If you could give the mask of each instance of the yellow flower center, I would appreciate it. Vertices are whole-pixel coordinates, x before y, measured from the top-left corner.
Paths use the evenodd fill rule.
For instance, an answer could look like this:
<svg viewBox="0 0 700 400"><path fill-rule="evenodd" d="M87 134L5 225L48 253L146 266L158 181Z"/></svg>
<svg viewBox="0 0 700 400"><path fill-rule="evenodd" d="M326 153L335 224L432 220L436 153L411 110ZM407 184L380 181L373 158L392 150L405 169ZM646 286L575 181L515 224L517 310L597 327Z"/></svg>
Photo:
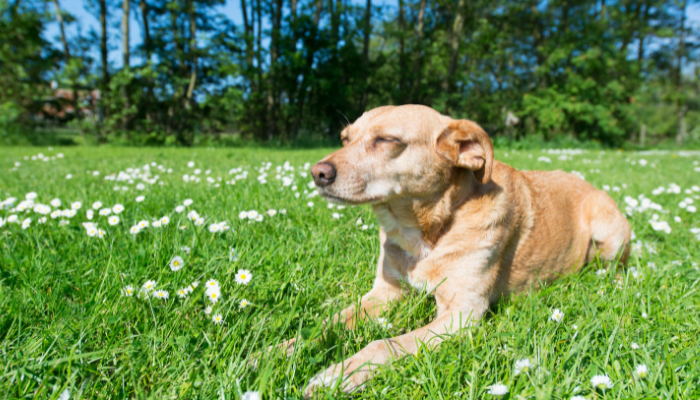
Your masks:
<svg viewBox="0 0 700 400"><path fill-rule="evenodd" d="M213 293L212 296L212 298L216 298L217 297L216 293Z"/></svg>
<svg viewBox="0 0 700 400"><path fill-rule="evenodd" d="M179 264L178 260L177 262L176 260L174 263L174 266L178 266Z"/></svg>
<svg viewBox="0 0 700 400"><path fill-rule="evenodd" d="M246 279L246 275L242 274L241 277L241 279Z"/></svg>

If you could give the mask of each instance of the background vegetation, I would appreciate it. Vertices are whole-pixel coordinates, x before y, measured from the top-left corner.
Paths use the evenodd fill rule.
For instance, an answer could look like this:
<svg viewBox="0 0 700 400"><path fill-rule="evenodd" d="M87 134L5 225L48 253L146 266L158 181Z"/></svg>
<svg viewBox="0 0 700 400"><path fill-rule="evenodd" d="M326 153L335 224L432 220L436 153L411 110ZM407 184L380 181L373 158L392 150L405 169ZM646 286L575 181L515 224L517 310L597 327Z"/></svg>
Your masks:
<svg viewBox="0 0 700 400"><path fill-rule="evenodd" d="M239 0L244 23L238 26L215 10L224 0L90 0L85 7L100 19L100 30L66 36L66 26L81 23L62 9L59 0L0 0L0 136L4 143L36 143L42 130L66 127L81 135L83 142L186 145L206 143L236 144L246 140L282 142L318 141L336 137L340 128L372 107L389 104L419 103L431 106L444 113L478 120L498 142L537 140L597 141L610 146L632 141L643 144L670 139L681 145L700 138L697 60L698 31L688 22L687 11L692 0L561 0L547 1L475 0L400 0L394 5L381 5L375 0ZM136 14L141 24L142 42L132 49L129 45L129 14ZM110 51L118 40L124 41L123 66L117 68L108 62ZM46 39L46 24L54 20L60 25L59 47ZM509 112L520 120L518 124L507 123ZM56 97L57 88L73 95Z"/></svg>

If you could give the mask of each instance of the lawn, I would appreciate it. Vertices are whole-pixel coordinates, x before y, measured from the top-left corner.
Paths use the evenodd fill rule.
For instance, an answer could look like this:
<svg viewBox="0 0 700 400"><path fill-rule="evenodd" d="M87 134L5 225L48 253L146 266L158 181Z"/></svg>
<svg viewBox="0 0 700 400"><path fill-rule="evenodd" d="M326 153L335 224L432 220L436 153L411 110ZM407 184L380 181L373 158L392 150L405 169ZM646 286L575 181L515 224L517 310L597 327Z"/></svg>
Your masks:
<svg viewBox="0 0 700 400"><path fill-rule="evenodd" d="M289 337L312 337L318 322L354 302L371 287L379 249L378 226L369 207L332 207L314 193L308 168L332 149L295 151L203 149L0 148L0 201L15 197L0 208L0 399L34 398L43 399L240 399L245 392L259 391L265 399L298 399L310 377L375 341L424 326L435 313L435 302L419 292L396 304L383 316L388 322L364 321L352 331L334 325L320 341L303 341L289 359L279 352L264 352L256 369L248 365L249 356ZM598 188L606 189L628 215L635 234L632 257L626 270L591 265L544 288L498 301L480 324L454 336L432 351L422 351L382 369L355 398L429 399L501 399L488 393L499 382L510 390L504 398L569 399L578 395L587 399L700 398L700 296L698 292L700 246L700 196L700 155L665 153L515 151L496 148L496 158L517 168L576 171ZM595 389L591 377L606 375L613 387ZM527 359L530 367L515 371L516 362ZM565 315L560 323L551 318L557 308ZM328 389L321 395L333 398L345 396ZM216 279L219 290L204 288Z"/></svg>

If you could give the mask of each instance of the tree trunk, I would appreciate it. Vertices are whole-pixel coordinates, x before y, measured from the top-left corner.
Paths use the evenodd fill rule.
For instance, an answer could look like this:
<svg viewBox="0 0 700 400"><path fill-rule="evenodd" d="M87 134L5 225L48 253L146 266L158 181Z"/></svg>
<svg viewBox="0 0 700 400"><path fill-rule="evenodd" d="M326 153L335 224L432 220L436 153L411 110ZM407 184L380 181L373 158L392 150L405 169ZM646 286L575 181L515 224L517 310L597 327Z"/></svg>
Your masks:
<svg viewBox="0 0 700 400"><path fill-rule="evenodd" d="M267 110L269 119L268 126L268 140L272 140L277 133L276 106L276 84L275 80L277 65L277 61L279 49L279 38L281 26L282 5L282 0L277 0L271 3L271 17L273 24L271 37L270 54L270 64L268 70Z"/></svg>
<svg viewBox="0 0 700 400"><path fill-rule="evenodd" d="M64 47L64 57L66 65L70 64L71 56L70 47L65 33L65 29L64 22L60 7L58 0L53 0L55 6L56 12L56 17L59 24L61 41ZM75 83L73 81L72 85L72 92L73 98L72 103L74 110L74 112L77 119L80 115L79 105L78 98L78 93L75 87Z"/></svg>
<svg viewBox="0 0 700 400"><path fill-rule="evenodd" d="M290 7L290 11L292 23L293 25L296 21L297 7L297 0L291 0Z"/></svg>
<svg viewBox="0 0 700 400"><path fill-rule="evenodd" d="M422 42L425 10L426 4L426 0L421 0L420 3L417 22L416 33L416 48L414 49L412 66L411 70L413 75L413 81L411 90L413 103L420 103L420 97L419 90L421 78L420 74L422 53Z"/></svg>
<svg viewBox="0 0 700 400"><path fill-rule="evenodd" d="M404 11L403 0L398 0L398 14L399 36L399 103L401 104L405 103L406 99L405 93L406 89L405 84L406 77L405 56L405 42L404 38L405 32L405 26Z"/></svg>
<svg viewBox="0 0 700 400"><path fill-rule="evenodd" d="M253 21L249 22L247 8L246 0L241 0L241 8L244 25L245 32L246 54L246 59L247 67L251 67L253 62L253 53L254 49L253 40L254 39L253 35L252 26L251 22ZM255 20L253 16L251 16L251 20Z"/></svg>
<svg viewBox="0 0 700 400"><path fill-rule="evenodd" d="M369 81L370 77L369 70L369 52L371 29L371 9L372 5L371 0L366 0L366 7L364 19L363 56L364 77L363 84L364 87L360 106L359 108L360 112L364 112L366 108L368 97Z"/></svg>
<svg viewBox="0 0 700 400"><path fill-rule="evenodd" d="M150 30L148 16L148 6L145 0L140 0L139 7L141 11L142 19L144 30L144 48L146 55L146 61L151 61L152 47L151 39L150 34ZM104 1L106 0L99 0Z"/></svg>
<svg viewBox="0 0 700 400"><path fill-rule="evenodd" d="M106 0L99 0L99 4L100 12L99 19L101 30L100 44L100 48L102 68L102 85L104 91L108 90L109 81L108 58L108 49L107 16L107 11Z"/></svg>
<svg viewBox="0 0 700 400"><path fill-rule="evenodd" d="M129 31L130 0L122 0L123 11L122 22L123 56L123 70L128 72L130 68L130 47L129 40L130 36ZM123 89L124 106L125 110L129 110L131 105L130 98L130 82L127 81ZM127 111L122 118L122 125L123 129L128 130L129 128L129 115Z"/></svg>
<svg viewBox="0 0 700 400"><path fill-rule="evenodd" d="M314 14L314 25L318 28L319 23L321 15L322 7L322 1L324 0L316 0L316 2Z"/></svg>
<svg viewBox="0 0 700 400"><path fill-rule="evenodd" d="M196 7L193 0L188 0L188 4L190 36L190 44L189 46L191 63L190 78L186 94L186 103L188 108L190 108L197 77L197 65L198 59L196 37Z"/></svg>
<svg viewBox="0 0 700 400"><path fill-rule="evenodd" d="M679 41L677 57L676 86L676 90L678 114L678 131L676 137L676 145L682 145L686 135L686 125L685 116L687 109L687 107L684 94L682 92L682 67L683 57L685 50L685 20L686 16L687 0L683 0L681 7Z"/></svg>
<svg viewBox="0 0 700 400"><path fill-rule="evenodd" d="M640 130L640 146L645 146L646 138L646 131L647 127L646 124L642 124Z"/></svg>
<svg viewBox="0 0 700 400"><path fill-rule="evenodd" d="M455 73L459 50L460 40L464 23L463 11L465 6L466 0L458 0L455 16L452 28L452 32L449 45L450 45L450 56L447 73L443 81L443 90L446 95L447 100L446 103L445 113L448 114L449 112L450 99L452 91L452 86L451 81Z"/></svg>
<svg viewBox="0 0 700 400"><path fill-rule="evenodd" d="M646 35L646 30L649 17L650 5L647 0L644 4L645 8L642 19L638 28L638 34L639 38L638 47L637 61L640 66L640 73L641 71L641 65L643 61L644 57L644 43Z"/></svg>

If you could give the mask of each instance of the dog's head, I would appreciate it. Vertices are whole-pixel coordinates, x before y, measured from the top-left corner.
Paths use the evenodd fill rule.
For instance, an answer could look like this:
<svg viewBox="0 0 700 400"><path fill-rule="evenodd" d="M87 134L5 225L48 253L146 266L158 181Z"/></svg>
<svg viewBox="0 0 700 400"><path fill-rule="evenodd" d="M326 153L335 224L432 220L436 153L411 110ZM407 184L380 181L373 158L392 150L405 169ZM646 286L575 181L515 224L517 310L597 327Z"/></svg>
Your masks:
<svg viewBox="0 0 700 400"><path fill-rule="evenodd" d="M387 202L400 197L428 197L447 190L455 171L459 169L473 171L469 176L474 182L484 184L490 180L493 160L493 149L491 141L481 127L469 120L454 120L428 107L413 105L380 107L365 113L354 123L343 130L341 134L343 148L327 156L313 167L311 171L319 193L331 201L354 204Z"/></svg>

